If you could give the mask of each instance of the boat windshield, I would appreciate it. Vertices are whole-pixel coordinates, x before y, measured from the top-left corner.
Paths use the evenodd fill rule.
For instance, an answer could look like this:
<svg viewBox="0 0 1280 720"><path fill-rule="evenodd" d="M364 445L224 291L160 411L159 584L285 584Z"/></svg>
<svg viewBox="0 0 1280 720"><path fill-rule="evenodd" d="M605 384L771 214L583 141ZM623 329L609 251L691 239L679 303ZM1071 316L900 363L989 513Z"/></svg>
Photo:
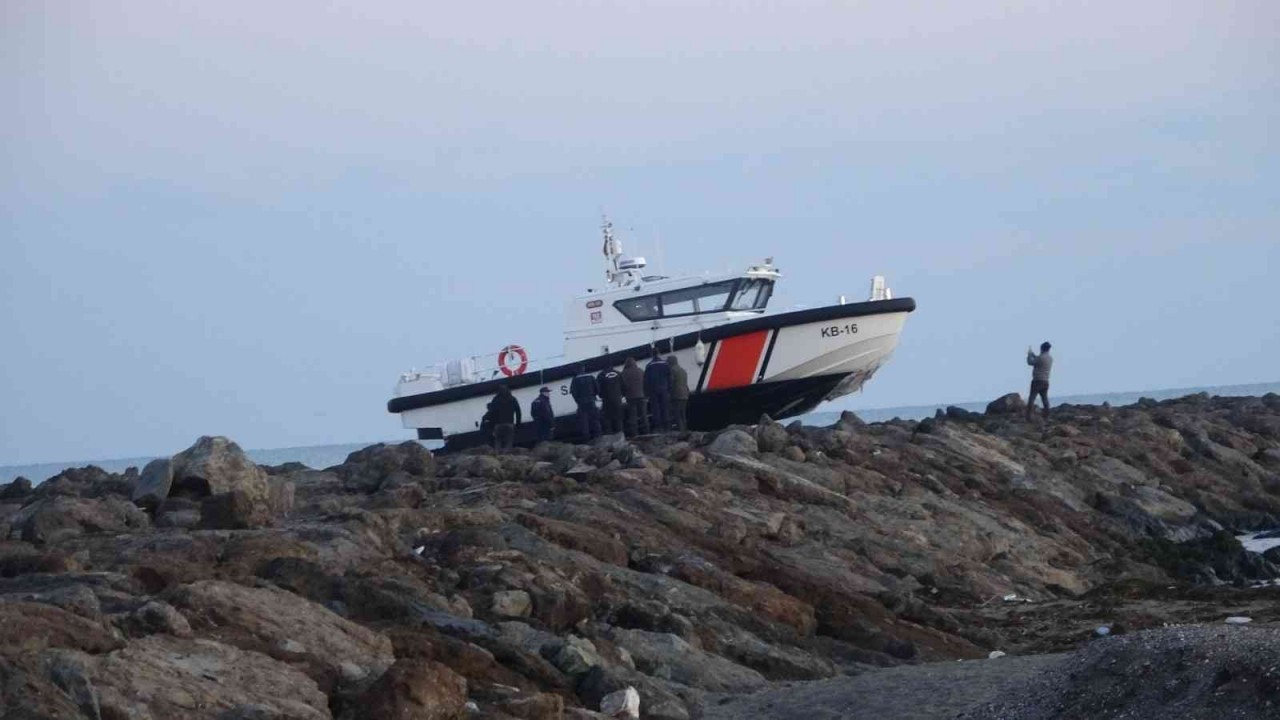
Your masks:
<svg viewBox="0 0 1280 720"><path fill-rule="evenodd" d="M739 311L764 310L770 298L774 284L770 280L755 279L743 281L740 286L729 309Z"/></svg>
<svg viewBox="0 0 1280 720"><path fill-rule="evenodd" d="M718 282L651 295L625 299L613 304L631 322L735 310L745 311L764 310L769 300L774 286L771 280L748 279Z"/></svg>

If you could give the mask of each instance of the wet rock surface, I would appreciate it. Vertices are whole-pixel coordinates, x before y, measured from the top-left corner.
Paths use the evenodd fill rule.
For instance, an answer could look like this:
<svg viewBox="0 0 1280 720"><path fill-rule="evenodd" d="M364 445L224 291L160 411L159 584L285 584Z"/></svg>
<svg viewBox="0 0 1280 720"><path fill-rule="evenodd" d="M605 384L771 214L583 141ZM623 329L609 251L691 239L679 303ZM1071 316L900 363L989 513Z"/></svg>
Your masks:
<svg viewBox="0 0 1280 720"><path fill-rule="evenodd" d="M1280 526L1280 398L1194 398L1125 407L1058 407L1049 423L996 407L990 413L944 412L926 422L863 423L850 413L830 429L778 424L765 417L758 426L492 453L482 449L436 458L416 443L367 447L336 468L256 467L226 438L201 438L193 448L127 476L81 467L35 487L13 484L0 491L0 713L34 717L591 717L605 697L635 688L644 718L682 718L785 715L771 694L803 691L836 702L845 683L865 690L833 716L814 706L806 717L854 717L872 707L867 688L942 666L1004 662L1029 679L1038 664L1018 656L1096 648L1101 625L1112 643L1170 623L1213 623L1216 632L1227 616L1249 616L1251 634L1280 620L1274 561L1241 548L1234 534ZM955 711L1002 700L999 682L947 702L946 688L965 684L965 671L932 673L937 707ZM1261 632L1254 641L1270 648L1275 636Z"/></svg>

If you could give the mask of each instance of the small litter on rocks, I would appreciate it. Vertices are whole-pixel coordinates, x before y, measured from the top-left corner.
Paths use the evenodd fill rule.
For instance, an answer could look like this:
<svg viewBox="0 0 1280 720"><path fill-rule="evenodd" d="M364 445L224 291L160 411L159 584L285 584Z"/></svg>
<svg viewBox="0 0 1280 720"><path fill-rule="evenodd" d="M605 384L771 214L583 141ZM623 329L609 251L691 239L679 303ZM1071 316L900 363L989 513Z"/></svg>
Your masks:
<svg viewBox="0 0 1280 720"><path fill-rule="evenodd" d="M1225 623L1231 625L1245 625L1252 622L1252 618L1239 616L1225 618Z"/></svg>
<svg viewBox="0 0 1280 720"><path fill-rule="evenodd" d="M993 651L989 654L988 658L992 660L1002 658L1007 656L1006 652L998 651Z"/></svg>

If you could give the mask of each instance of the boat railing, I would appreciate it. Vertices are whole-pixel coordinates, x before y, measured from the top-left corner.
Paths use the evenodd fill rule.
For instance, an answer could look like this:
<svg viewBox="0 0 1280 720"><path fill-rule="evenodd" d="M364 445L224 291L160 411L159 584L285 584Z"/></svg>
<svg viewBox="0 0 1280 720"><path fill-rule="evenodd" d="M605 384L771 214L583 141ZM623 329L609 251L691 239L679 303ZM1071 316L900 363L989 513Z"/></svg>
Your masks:
<svg viewBox="0 0 1280 720"><path fill-rule="evenodd" d="M566 356L562 354L532 358L521 348L510 346L497 353L476 354L435 365L422 370L415 369L401 375L402 384L424 380L443 388L456 387L506 378L511 378L540 373L563 362Z"/></svg>

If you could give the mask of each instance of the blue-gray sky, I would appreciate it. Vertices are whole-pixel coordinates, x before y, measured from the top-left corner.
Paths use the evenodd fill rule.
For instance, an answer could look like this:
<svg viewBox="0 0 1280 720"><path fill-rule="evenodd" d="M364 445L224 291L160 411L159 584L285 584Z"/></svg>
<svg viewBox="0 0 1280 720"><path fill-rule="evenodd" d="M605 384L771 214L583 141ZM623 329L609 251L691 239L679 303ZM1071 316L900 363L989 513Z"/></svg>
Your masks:
<svg viewBox="0 0 1280 720"><path fill-rule="evenodd" d="M738 268L771 254L787 275L777 303L816 305L863 293L874 272L919 302L894 359L864 392L837 407L868 407L979 399L1025 388L1024 347L1054 341L1056 394L1275 380L1280 349L1280 5L1270 0L1132 0L1128 2L636 2L622 3L220 2L48 2L0 5L0 128L0 464L176 452L202 433L228 434L250 448L407 437L383 408L399 371L519 341L537 355L558 353L563 299L599 281L598 213L607 209L630 246L673 271Z"/></svg>

